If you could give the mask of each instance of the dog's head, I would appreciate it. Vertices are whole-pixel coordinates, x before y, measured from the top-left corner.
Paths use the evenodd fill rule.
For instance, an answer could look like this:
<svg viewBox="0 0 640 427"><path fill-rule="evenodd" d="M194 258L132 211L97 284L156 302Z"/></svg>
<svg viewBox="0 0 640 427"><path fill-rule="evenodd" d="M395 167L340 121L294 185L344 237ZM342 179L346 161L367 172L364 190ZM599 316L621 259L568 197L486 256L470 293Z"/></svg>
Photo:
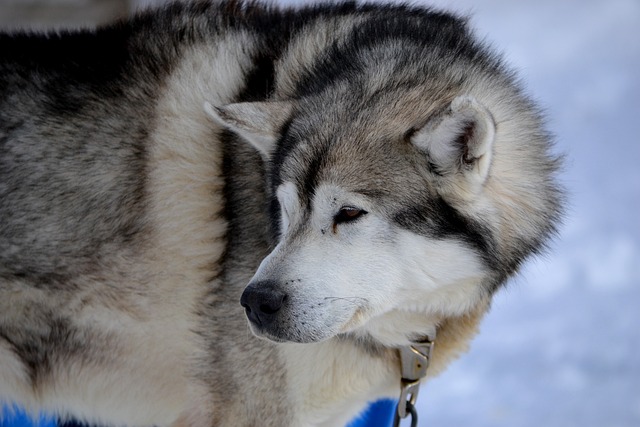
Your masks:
<svg viewBox="0 0 640 427"><path fill-rule="evenodd" d="M472 96L464 95L429 103L429 107L415 97L370 101L364 109L360 101L332 93L331 98L320 96L303 101L242 103L215 108L207 104L207 111L218 123L236 132L257 148L267 163L272 223L277 235L277 245L261 264L240 299L255 334L278 342L315 342L346 333L372 337L388 346L402 344L418 335L432 333L434 325L443 318L462 315L485 299L515 270L524 256L537 248L542 235L549 232L548 221L525 218L548 209L544 194L532 199L517 188L521 183L500 183L498 175L510 160L495 158L502 155L494 112ZM533 174L531 166L522 172Z"/></svg>

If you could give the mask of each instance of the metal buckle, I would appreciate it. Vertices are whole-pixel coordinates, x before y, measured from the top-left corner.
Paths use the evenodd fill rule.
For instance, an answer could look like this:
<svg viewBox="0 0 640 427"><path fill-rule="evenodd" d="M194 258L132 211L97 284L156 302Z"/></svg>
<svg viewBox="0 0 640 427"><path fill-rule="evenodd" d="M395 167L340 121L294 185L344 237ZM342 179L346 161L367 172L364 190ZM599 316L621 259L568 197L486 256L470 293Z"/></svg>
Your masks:
<svg viewBox="0 0 640 427"><path fill-rule="evenodd" d="M408 346L400 348L399 351L401 366L401 390L394 421L394 426L399 426L400 420L412 414L412 425L417 424L417 414L414 407L417 399L421 379L426 376L428 366L432 355L434 344L433 339L427 338L424 341L416 342ZM411 410L407 412L408 407Z"/></svg>

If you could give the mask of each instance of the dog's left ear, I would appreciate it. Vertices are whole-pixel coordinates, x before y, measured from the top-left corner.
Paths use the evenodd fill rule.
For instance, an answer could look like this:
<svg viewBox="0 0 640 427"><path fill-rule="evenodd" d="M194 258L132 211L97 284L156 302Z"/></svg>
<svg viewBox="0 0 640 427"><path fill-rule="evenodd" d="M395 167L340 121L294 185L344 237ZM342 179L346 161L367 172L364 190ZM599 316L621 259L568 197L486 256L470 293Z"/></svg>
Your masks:
<svg viewBox="0 0 640 427"><path fill-rule="evenodd" d="M466 186L468 191L477 192L487 178L490 169L492 154L492 150L496 132L496 125L490 111L471 96L459 96L454 99L446 110L432 118L428 123L412 134L410 141L428 155L431 167L431 171L445 182L455 182Z"/></svg>
<svg viewBox="0 0 640 427"><path fill-rule="evenodd" d="M204 110L217 124L233 131L248 141L258 150L265 160L269 159L274 150L281 129L291 113L292 107L290 103L282 101L280 102L250 102L229 104L224 106L216 107L208 102L204 103Z"/></svg>

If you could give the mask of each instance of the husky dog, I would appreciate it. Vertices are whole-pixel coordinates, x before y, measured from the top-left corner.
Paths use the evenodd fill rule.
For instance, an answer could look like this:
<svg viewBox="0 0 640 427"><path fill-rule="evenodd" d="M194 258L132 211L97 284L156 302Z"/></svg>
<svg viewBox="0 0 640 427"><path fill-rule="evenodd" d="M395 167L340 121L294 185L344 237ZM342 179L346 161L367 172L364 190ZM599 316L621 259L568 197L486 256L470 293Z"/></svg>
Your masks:
<svg viewBox="0 0 640 427"><path fill-rule="evenodd" d="M447 13L409 6L334 4L285 9L232 1L173 4L97 30L41 34L17 33L0 36L0 400L104 425L151 426L341 426L377 397L398 397L401 382L397 349L438 333L430 373L435 374L465 349L493 295L529 256L540 251L556 229L563 197L555 178L558 167L540 113L499 58L471 35L465 20Z"/></svg>

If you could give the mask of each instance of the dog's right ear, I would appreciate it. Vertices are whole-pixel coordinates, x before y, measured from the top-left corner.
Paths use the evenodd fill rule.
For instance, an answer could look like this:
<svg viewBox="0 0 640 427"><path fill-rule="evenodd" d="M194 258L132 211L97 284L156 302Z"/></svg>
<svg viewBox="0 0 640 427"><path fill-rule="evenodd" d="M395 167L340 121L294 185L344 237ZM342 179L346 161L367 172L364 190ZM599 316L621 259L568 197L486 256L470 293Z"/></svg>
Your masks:
<svg viewBox="0 0 640 427"><path fill-rule="evenodd" d="M470 194L478 194L489 174L491 165L493 146L496 135L496 124L492 115L487 108L471 96L459 96L452 100L448 108L433 118L424 126L411 135L411 142L418 148L428 155L433 173L437 175L443 191L452 185L456 186L458 195L461 189L466 191Z"/></svg>
<svg viewBox="0 0 640 427"><path fill-rule="evenodd" d="M293 106L288 102L281 101L277 102L253 102L235 103L217 107L205 101L204 108L205 112L218 124L236 133L248 141L258 150L265 160L269 159L274 150L280 130L290 115Z"/></svg>

